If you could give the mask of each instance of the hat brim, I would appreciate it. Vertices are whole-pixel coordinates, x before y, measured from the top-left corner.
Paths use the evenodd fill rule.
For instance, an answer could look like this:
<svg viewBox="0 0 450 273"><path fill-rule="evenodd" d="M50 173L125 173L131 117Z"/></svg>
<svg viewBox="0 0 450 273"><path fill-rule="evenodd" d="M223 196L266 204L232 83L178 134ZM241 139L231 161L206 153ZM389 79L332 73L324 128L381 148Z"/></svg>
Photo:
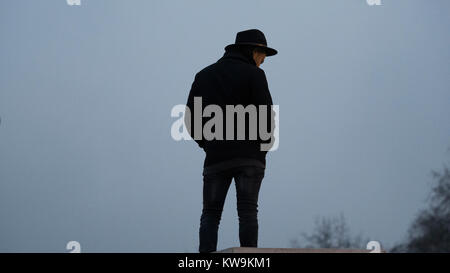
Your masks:
<svg viewBox="0 0 450 273"><path fill-rule="evenodd" d="M225 51L226 50L234 48L237 48L241 46L251 45L263 49L266 54L266 56L272 56L277 54L278 52L278 51L274 49L260 44L252 43L239 43L237 44L231 44L225 47Z"/></svg>

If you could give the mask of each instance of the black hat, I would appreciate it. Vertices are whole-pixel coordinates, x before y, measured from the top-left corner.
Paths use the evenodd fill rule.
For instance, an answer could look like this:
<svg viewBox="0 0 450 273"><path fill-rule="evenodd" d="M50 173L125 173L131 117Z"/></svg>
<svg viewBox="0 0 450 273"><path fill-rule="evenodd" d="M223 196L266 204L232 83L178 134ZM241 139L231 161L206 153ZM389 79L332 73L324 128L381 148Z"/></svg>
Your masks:
<svg viewBox="0 0 450 273"><path fill-rule="evenodd" d="M277 50L273 49L274 48L267 47L267 42L264 33L257 29L252 29L243 31L237 33L235 43L229 45L225 47L225 51L226 50L243 45L252 45L260 48L264 50L265 51L267 56L272 56L276 54L277 54Z"/></svg>

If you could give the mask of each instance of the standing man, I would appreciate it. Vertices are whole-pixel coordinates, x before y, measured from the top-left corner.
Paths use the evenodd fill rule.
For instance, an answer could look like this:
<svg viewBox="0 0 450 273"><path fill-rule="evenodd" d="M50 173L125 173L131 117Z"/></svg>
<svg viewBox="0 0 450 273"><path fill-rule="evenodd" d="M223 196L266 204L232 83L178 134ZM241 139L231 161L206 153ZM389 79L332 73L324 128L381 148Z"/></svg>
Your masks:
<svg viewBox="0 0 450 273"><path fill-rule="evenodd" d="M258 124L248 124L252 121L245 122L245 139L215 138L211 140L195 137L191 129L196 127L194 115L185 115L185 123L190 134L201 148L205 151L206 155L203 167L203 208L200 221L199 238L199 252L212 252L217 250L218 231L224 204L228 190L234 177L237 197L237 208L239 220L239 238L241 247L257 247L258 235L258 197L261 183L265 174L266 158L267 149L261 149L263 143L273 143L274 121L273 103L264 71L259 68L266 56L272 56L277 54L277 50L267 47L266 37L260 30L252 29L237 33L235 43L226 46L224 55L215 63L205 68L196 74L187 102L190 113L194 113L195 97L201 97L201 114L205 107L212 104L219 106L225 114L227 105L235 106L240 105L244 106L253 105L257 107L266 106L267 116L262 120L267 120L267 127L270 132L270 141L259 136L255 140L247 136L252 125L260 127L261 112L257 112ZM208 120L202 117L201 129ZM235 136L238 127L234 121ZM228 135L223 127L223 137Z"/></svg>

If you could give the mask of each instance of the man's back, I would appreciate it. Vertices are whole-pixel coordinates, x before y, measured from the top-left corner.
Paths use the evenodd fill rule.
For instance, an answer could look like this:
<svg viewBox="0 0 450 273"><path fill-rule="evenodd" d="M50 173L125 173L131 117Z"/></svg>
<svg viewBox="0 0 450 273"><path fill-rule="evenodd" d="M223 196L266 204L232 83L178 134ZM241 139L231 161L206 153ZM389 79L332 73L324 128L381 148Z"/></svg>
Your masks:
<svg viewBox="0 0 450 273"><path fill-rule="evenodd" d="M250 91L251 81L261 69L257 67L246 58L243 55L230 52L227 53L215 63L201 70L197 75L203 85L200 90L204 100L204 104L231 105L246 104L250 103Z"/></svg>
<svg viewBox="0 0 450 273"><path fill-rule="evenodd" d="M264 71L256 66L254 60L237 51L227 51L222 58L215 63L201 70L196 76L189 95L187 105L193 114L194 106L194 97L201 97L202 105L202 112L205 107L212 104L217 105L222 109L223 117L223 124L226 124L226 105L242 105L245 107L249 105L267 105L270 114L270 107L273 103L268 87ZM241 157L256 159L265 164L265 158L266 152L260 150L260 144L264 142L258 138L257 140L249 140L249 119L246 119L246 136L245 140L237 140L236 136L237 126L237 121L234 122L234 136L233 140L227 140L225 136L227 136L226 126L223 126L223 140L200 140L196 139L197 143L205 150L206 156L204 166L212 165L219 162ZM208 120L207 118L203 118L201 129ZM191 121L191 128L194 128L195 122L193 118Z"/></svg>
<svg viewBox="0 0 450 273"><path fill-rule="evenodd" d="M226 46L224 56L215 63L201 70L196 76L189 94L185 116L185 123L190 134L198 144L206 153L203 171L203 205L199 233L199 252L212 252L217 250L218 229L228 189L234 178L236 188L237 209L239 220L239 238L241 247L258 247L258 199L260 187L265 173L265 158L268 148L273 144L274 122L274 113L272 109L272 101L264 71L258 67L264 62L265 57L277 54L276 50L267 46L266 38L260 30L252 29L243 31L237 33L235 43Z"/></svg>

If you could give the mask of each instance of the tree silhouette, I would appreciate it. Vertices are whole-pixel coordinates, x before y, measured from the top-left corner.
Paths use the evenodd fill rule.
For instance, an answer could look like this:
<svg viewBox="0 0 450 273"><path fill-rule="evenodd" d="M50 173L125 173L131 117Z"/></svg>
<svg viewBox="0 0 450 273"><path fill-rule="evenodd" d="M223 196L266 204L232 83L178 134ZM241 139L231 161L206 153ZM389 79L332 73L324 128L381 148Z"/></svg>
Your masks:
<svg viewBox="0 0 450 273"><path fill-rule="evenodd" d="M315 228L311 235L304 233L301 234L301 239L294 239L290 241L291 247L298 248L344 248L365 249L368 239L363 239L362 235L352 236L344 215L340 213L339 217L335 217L327 218L323 217L315 219Z"/></svg>
<svg viewBox="0 0 450 273"><path fill-rule="evenodd" d="M415 219L408 232L408 237L405 243L399 244L391 249L392 252L431 252L435 253L440 252L450 252L450 173L448 167L444 166L443 172L432 171L432 175L435 180L435 184L433 185L429 198L428 196L429 205L426 209L422 210Z"/></svg>
<svg viewBox="0 0 450 273"><path fill-rule="evenodd" d="M398 244L391 248L389 252L431 252L436 253L441 252L450 253L450 172L448 167L444 165L443 171L432 171L432 175L434 182L430 193L427 199L428 203L428 207L420 211L408 231L405 242ZM316 218L314 231L310 235L305 233L301 233L301 239L294 239L290 241L291 247L300 248L366 248L366 244L369 240L360 235L352 236L349 229L344 216L342 214L338 217L328 218Z"/></svg>

